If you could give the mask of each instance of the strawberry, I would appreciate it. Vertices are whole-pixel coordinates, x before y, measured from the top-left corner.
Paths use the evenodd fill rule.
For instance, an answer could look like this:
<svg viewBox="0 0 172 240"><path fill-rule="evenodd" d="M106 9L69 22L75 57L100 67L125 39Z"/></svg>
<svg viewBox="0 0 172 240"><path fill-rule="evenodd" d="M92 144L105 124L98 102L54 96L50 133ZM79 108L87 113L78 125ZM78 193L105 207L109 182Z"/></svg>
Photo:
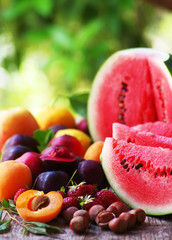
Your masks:
<svg viewBox="0 0 172 240"><path fill-rule="evenodd" d="M95 198L90 196L91 195L85 195L87 196L82 196L78 197L79 202L83 209L88 211L93 205L102 205L105 209L105 206L103 202Z"/></svg>
<svg viewBox="0 0 172 240"><path fill-rule="evenodd" d="M15 194L14 197L13 201L14 199L14 204L16 205L17 198L18 198L20 194L28 190L27 188L23 187L24 188L20 188Z"/></svg>
<svg viewBox="0 0 172 240"><path fill-rule="evenodd" d="M63 197L62 211L72 206L74 206L78 208L79 206L79 202L77 198L75 197L65 197L64 199Z"/></svg>
<svg viewBox="0 0 172 240"><path fill-rule="evenodd" d="M106 207L106 208L111 204L114 202L119 201L120 201L119 197L114 193L112 191L108 190L100 190L100 191L96 193L95 198L96 198L101 201L103 202Z"/></svg>
<svg viewBox="0 0 172 240"><path fill-rule="evenodd" d="M61 189L56 191L61 194L64 199L66 196L65 187L63 186L60 188Z"/></svg>
<svg viewBox="0 0 172 240"><path fill-rule="evenodd" d="M85 184L85 182L81 182L80 184L76 185L70 186L68 192L67 191L67 196L71 196L70 197L74 196L76 197L89 195L93 197L97 191L97 190L96 186L89 184Z"/></svg>

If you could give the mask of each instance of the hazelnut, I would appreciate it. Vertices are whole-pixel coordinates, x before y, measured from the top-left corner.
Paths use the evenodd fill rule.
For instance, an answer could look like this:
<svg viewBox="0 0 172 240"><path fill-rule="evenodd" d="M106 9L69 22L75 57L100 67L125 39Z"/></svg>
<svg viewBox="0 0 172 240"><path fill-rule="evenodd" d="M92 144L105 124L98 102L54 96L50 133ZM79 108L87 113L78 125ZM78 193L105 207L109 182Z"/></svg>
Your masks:
<svg viewBox="0 0 172 240"><path fill-rule="evenodd" d="M63 211L62 214L63 218L68 222L71 222L69 221L73 218L73 214L79 209L77 207L73 206L72 206L68 208Z"/></svg>
<svg viewBox="0 0 172 240"><path fill-rule="evenodd" d="M105 210L103 206L101 205L94 205L89 209L89 213L88 211L90 218L91 221L95 221L96 217L98 214L100 212L104 210Z"/></svg>
<svg viewBox="0 0 172 240"><path fill-rule="evenodd" d="M89 222L87 218L82 216L76 216L75 218L74 216L71 220L69 225L72 230L77 233L82 233L86 231L89 225Z"/></svg>
<svg viewBox="0 0 172 240"><path fill-rule="evenodd" d="M112 209L112 206L117 208L119 216L122 212L126 212L127 211L127 207L126 206L123 202L119 201L117 201L113 203L108 207L111 207Z"/></svg>
<svg viewBox="0 0 172 240"><path fill-rule="evenodd" d="M136 217L136 222L139 223L143 223L145 221L146 215L145 211L143 209L137 208L135 209L133 209L129 211L130 214L134 214Z"/></svg>
<svg viewBox="0 0 172 240"><path fill-rule="evenodd" d="M96 217L95 221L99 226L104 228L108 226L109 221L113 219L114 217L115 219L115 214L109 211L104 210L100 212L99 212L97 216Z"/></svg>
<svg viewBox="0 0 172 240"><path fill-rule="evenodd" d="M119 217L117 218L115 218L110 221L109 221L108 225L110 229L111 230L115 232L116 233L122 233L126 231L127 229L127 221Z"/></svg>
<svg viewBox="0 0 172 240"><path fill-rule="evenodd" d="M106 210L114 213L117 218L119 215L119 211L118 211L117 207L112 204L106 209Z"/></svg>
<svg viewBox="0 0 172 240"><path fill-rule="evenodd" d="M135 215L128 212L122 212L119 217L120 218L126 220L128 225L128 228L130 228L134 226L136 222L136 216Z"/></svg>
<svg viewBox="0 0 172 240"><path fill-rule="evenodd" d="M74 214L73 217L80 216L82 216L88 219L88 221L90 221L90 217L88 213L89 212L83 209L79 209L81 210L77 210Z"/></svg>

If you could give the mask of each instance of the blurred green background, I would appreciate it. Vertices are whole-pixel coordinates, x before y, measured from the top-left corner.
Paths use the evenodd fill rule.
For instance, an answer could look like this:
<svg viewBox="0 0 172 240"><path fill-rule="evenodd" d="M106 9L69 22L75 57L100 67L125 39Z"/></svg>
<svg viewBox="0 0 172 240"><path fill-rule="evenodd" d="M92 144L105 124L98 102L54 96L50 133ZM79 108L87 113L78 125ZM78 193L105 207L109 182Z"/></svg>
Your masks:
<svg viewBox="0 0 172 240"><path fill-rule="evenodd" d="M0 0L0 109L17 106L23 106L29 109L34 113L38 112L43 107L52 104L59 95L68 95L74 92L89 91L95 75L102 63L113 53L122 49L136 47L150 47L171 52L172 48L171 41L172 43L172 13L138 0L106 0L106 1L94 0Z"/></svg>

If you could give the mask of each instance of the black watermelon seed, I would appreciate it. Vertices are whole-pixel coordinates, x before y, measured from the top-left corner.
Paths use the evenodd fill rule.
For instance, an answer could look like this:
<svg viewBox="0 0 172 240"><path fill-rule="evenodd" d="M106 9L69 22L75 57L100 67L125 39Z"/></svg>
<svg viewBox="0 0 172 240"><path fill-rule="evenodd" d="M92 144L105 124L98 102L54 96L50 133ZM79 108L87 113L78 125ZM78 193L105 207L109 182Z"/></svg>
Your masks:
<svg viewBox="0 0 172 240"><path fill-rule="evenodd" d="M122 168L127 169L128 168L128 164L126 164L122 166L124 167Z"/></svg>
<svg viewBox="0 0 172 240"><path fill-rule="evenodd" d="M123 159L120 163L123 165L126 161L126 159Z"/></svg>
<svg viewBox="0 0 172 240"><path fill-rule="evenodd" d="M126 87L127 87L127 84L124 82L122 82L122 85Z"/></svg>
<svg viewBox="0 0 172 240"><path fill-rule="evenodd" d="M135 169L138 169L144 166L141 164L139 164L135 166Z"/></svg>
<svg viewBox="0 0 172 240"><path fill-rule="evenodd" d="M127 168L127 172L129 172L130 168Z"/></svg>

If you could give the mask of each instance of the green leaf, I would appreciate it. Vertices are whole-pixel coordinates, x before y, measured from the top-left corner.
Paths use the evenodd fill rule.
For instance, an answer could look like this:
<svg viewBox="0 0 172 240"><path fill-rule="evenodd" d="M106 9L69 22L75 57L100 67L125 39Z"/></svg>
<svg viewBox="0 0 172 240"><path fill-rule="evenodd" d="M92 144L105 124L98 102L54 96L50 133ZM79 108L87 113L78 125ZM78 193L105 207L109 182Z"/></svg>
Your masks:
<svg viewBox="0 0 172 240"><path fill-rule="evenodd" d="M79 114L84 117L88 116L87 115L87 103L89 94L88 92L84 92L82 93L75 93L69 96L69 98L71 106L75 112Z"/></svg>
<svg viewBox="0 0 172 240"><path fill-rule="evenodd" d="M29 221L31 222L25 221L26 224L29 224L34 225L40 228L45 228L55 230L60 232L64 232L64 230L63 229L56 226L53 226L45 223L39 222Z"/></svg>
<svg viewBox="0 0 172 240"><path fill-rule="evenodd" d="M16 205L13 203L15 202L11 199L8 200L9 202L10 207L14 207L15 209Z"/></svg>
<svg viewBox="0 0 172 240"><path fill-rule="evenodd" d="M46 232L46 228L41 227L37 227L27 226L25 227L27 231L33 233L33 234L37 234L48 235L47 230Z"/></svg>
<svg viewBox="0 0 172 240"><path fill-rule="evenodd" d="M14 204L13 200L9 199L9 201L8 201L5 199L3 199L2 203L2 207L6 209L8 209L16 213L17 212L16 207Z"/></svg>
<svg viewBox="0 0 172 240"><path fill-rule="evenodd" d="M38 148L38 149L40 152L45 148L46 148L49 141L54 137L54 133L53 133L52 129L43 130L39 129L34 132L34 137L37 141L39 145Z"/></svg>
<svg viewBox="0 0 172 240"><path fill-rule="evenodd" d="M3 209L1 207L0 212L0 220L2 217Z"/></svg>
<svg viewBox="0 0 172 240"><path fill-rule="evenodd" d="M0 233L3 233L4 231L9 229L10 227L10 220L6 220L8 221L0 221Z"/></svg>

